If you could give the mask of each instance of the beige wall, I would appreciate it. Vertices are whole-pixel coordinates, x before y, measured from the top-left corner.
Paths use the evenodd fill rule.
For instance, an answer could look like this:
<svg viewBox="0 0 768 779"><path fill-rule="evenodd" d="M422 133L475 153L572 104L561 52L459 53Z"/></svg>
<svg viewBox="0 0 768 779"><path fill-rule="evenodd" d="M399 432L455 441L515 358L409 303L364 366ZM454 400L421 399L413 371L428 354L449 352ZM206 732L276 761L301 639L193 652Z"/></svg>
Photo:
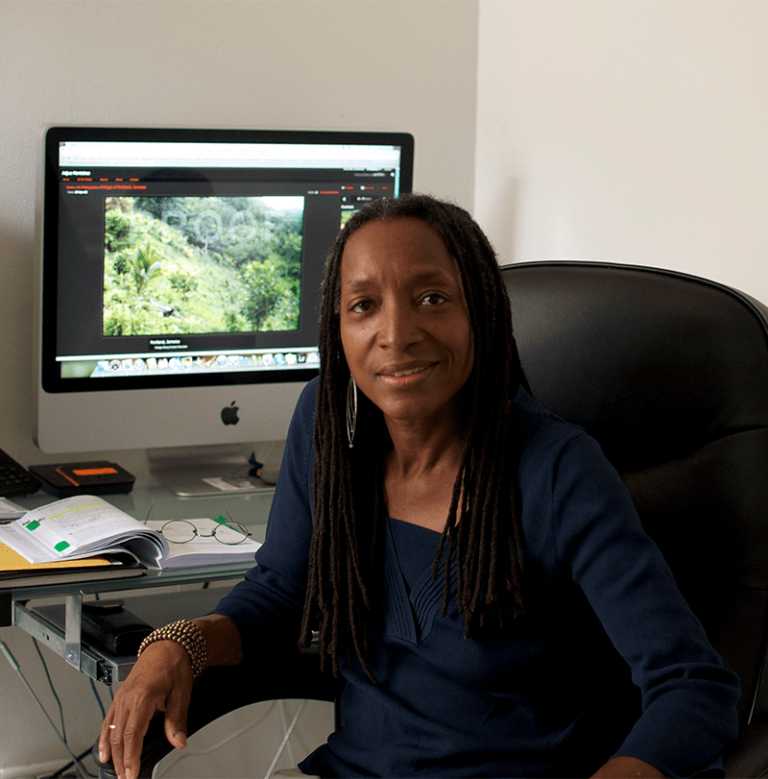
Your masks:
<svg viewBox="0 0 768 779"><path fill-rule="evenodd" d="M572 258L654 265L709 277L768 300L768 2L747 0L479 0L477 147L475 213L505 261Z"/></svg>
<svg viewBox="0 0 768 779"><path fill-rule="evenodd" d="M416 140L415 186L471 207L473 195L477 19L477 0L237 0L149 0L20 1L0 3L0 331L0 446L25 464L49 460L31 442L34 408L33 368L35 269L39 259L33 220L39 199L43 132L48 125L81 124L263 128L398 130L412 132ZM0 777L13 774L13 767L52 760L64 754L46 722L27 703L26 693L0 658ZM54 658L52 665L75 749L83 749L99 717L84 679ZM0 631L40 691L46 686L28 638L14 628ZM114 458L132 468L140 467L140 453L117 453ZM52 712L54 701L43 693Z"/></svg>

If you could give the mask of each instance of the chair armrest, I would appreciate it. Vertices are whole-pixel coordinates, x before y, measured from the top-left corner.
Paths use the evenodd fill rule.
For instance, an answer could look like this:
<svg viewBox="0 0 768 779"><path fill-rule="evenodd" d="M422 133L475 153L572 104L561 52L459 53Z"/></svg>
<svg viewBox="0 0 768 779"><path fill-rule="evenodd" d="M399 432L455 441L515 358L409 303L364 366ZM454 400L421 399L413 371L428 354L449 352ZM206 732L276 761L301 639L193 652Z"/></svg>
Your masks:
<svg viewBox="0 0 768 779"><path fill-rule="evenodd" d="M204 671L194 683L188 716L188 736L226 713L257 702L284 699L308 699L334 701L335 681L330 675L320 673L319 655L314 651L289 653L281 658L270 658L269 664L262 660L257 664L247 661L237 666L214 668ZM157 712L152 719L144 739L139 779L149 779L156 764L173 749L164 734L164 712ZM117 779L111 760L103 765L98 760L98 739L91 752L99 771L99 779Z"/></svg>

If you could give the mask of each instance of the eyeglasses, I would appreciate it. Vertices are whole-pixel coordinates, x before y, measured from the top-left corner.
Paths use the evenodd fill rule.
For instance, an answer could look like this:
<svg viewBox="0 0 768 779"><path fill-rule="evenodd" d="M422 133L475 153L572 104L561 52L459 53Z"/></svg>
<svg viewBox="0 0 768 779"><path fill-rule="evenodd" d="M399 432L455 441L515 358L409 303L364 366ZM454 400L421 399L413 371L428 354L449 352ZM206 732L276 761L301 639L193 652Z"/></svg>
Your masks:
<svg viewBox="0 0 768 779"><path fill-rule="evenodd" d="M169 543L184 544L191 542L197 537L204 538L213 538L220 543L227 545L237 545L246 541L251 535L246 526L220 516L215 519L216 524L212 533L202 533L190 520L170 520L162 525L160 531Z"/></svg>

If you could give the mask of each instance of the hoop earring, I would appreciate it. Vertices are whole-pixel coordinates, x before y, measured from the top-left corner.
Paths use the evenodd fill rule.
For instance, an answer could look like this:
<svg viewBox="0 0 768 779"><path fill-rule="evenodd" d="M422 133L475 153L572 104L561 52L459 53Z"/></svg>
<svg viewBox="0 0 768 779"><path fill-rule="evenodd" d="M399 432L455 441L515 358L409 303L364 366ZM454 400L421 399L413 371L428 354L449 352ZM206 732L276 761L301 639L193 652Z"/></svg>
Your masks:
<svg viewBox="0 0 768 779"><path fill-rule="evenodd" d="M354 437L357 419L358 407L357 386L352 376L350 376L347 390L346 403L346 425L349 448L353 448Z"/></svg>

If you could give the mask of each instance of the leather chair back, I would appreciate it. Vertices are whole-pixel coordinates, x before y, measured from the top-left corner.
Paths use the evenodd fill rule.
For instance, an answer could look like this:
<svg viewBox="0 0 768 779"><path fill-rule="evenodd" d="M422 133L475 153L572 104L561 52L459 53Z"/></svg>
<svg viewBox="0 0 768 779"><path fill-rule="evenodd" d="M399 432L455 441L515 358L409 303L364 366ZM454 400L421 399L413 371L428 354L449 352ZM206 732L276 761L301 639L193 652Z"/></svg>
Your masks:
<svg viewBox="0 0 768 779"><path fill-rule="evenodd" d="M585 428L600 444L630 490L646 531L661 548L685 597L702 622L714 647L742 679L741 722L768 714L768 680L763 680L768 604L768 308L740 292L703 279L651 268L584 262L539 262L505 266L502 271L509 293L518 348L534 397L551 411Z"/></svg>

